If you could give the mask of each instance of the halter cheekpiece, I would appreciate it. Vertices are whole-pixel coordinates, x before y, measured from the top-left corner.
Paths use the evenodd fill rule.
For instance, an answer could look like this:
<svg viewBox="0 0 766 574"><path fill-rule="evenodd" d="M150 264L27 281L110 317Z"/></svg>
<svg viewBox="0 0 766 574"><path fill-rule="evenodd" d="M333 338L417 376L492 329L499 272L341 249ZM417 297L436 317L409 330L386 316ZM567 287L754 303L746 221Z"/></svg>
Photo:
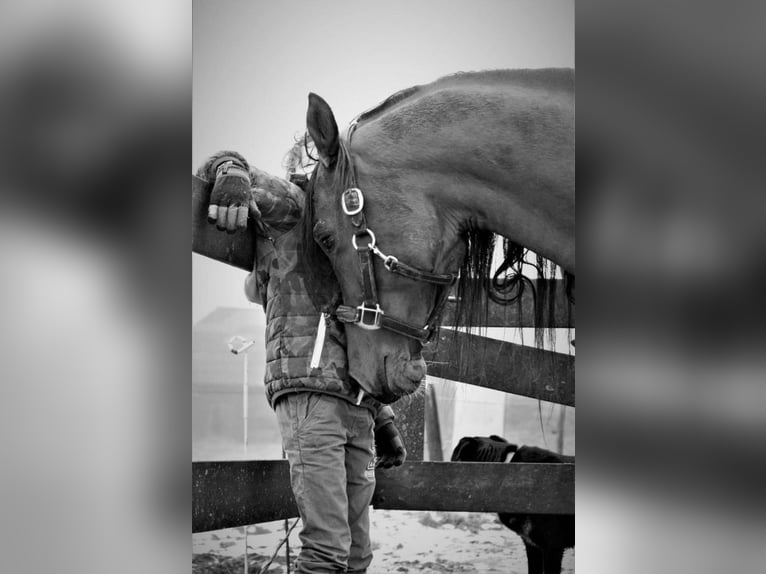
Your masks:
<svg viewBox="0 0 766 574"><path fill-rule="evenodd" d="M341 194L341 206L344 214L349 217L355 230L352 235L351 242L358 256L363 287L363 302L356 307L340 305L335 313L339 320L355 324L361 328L368 330L386 329L427 344L432 339L437 329L437 321L449 295L449 287L456 281L456 275L452 273L442 274L432 273L401 262L397 257L383 253L377 245L376 237L372 229L368 228L364 212L365 198L359 187L350 187ZM391 317L380 307L372 255L382 259L385 270L413 280L433 284L440 287L434 307L429 315L425 326L420 327ZM349 127L347 138L349 143L353 132L357 125L356 119ZM356 177L352 165L352 176L355 183Z"/></svg>

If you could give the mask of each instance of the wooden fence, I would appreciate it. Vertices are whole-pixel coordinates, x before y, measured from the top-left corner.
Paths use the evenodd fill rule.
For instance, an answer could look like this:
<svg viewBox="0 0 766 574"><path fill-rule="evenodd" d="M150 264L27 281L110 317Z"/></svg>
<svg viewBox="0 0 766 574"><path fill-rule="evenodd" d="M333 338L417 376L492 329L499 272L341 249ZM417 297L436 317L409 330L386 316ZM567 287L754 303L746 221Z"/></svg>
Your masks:
<svg viewBox="0 0 766 574"><path fill-rule="evenodd" d="M403 409L397 409L397 424L408 450L408 461L398 468L376 470L377 483L372 506L382 509L528 513L533 514L574 514L574 464L531 464L423 462L426 396L420 396ZM430 375L574 407L574 357L473 335L442 330L436 350L427 357ZM294 517L298 515L290 486L288 464L285 460L192 462L193 500L193 532L202 532ZM208 190L202 180L193 177L193 251L245 269L252 260L252 239L248 243L246 232L229 235L219 233L204 221ZM526 293L519 306L490 305L489 326L533 327L533 307L531 295ZM546 327L574 327L574 315L565 302L563 284L554 291L559 295ZM456 344L466 342L474 359L469 369L455 362ZM448 326L453 320L452 309L447 309L443 323ZM430 426L432 434L439 429Z"/></svg>

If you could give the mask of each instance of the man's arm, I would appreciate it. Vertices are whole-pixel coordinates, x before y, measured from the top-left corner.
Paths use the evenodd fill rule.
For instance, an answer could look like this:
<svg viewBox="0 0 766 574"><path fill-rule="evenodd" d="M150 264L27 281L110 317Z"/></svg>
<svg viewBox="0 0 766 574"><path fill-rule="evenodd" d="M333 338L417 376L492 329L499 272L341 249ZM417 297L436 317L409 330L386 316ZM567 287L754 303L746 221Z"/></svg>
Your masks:
<svg viewBox="0 0 766 574"><path fill-rule="evenodd" d="M255 219L273 229L283 231L291 228L301 219L303 211L303 192L298 186L250 165L241 154L231 151L222 151L213 155L198 169L198 175L215 184L211 196L208 218L211 223L215 222L219 229L225 229L230 232L246 227L246 219L242 219L243 209L248 208L250 217Z"/></svg>
<svg viewBox="0 0 766 574"><path fill-rule="evenodd" d="M210 223L215 223L218 229L233 233L237 230L242 230L247 228L250 194L250 185L249 166L245 158L236 152L226 150L219 152L210 157L197 171L197 175L213 184L207 218Z"/></svg>
<svg viewBox="0 0 766 574"><path fill-rule="evenodd" d="M208 222L208 211L212 185L205 179L192 174L192 251L196 253L228 265L248 271L253 269L256 247L255 235L249 231L231 234L222 233Z"/></svg>
<svg viewBox="0 0 766 574"><path fill-rule="evenodd" d="M304 204L304 193L299 187L292 183L251 166L250 171L254 200L262 220L267 226L280 231L288 230L301 220Z"/></svg>

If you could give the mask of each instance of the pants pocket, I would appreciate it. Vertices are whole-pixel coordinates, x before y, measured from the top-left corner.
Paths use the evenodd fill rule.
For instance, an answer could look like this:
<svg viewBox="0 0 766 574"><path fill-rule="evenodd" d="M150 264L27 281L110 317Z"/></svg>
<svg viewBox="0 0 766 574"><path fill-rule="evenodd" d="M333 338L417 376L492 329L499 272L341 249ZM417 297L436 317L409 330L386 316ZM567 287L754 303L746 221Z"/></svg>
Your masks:
<svg viewBox="0 0 766 574"><path fill-rule="evenodd" d="M296 413L299 424L301 424L311 417L316 410L318 406L322 401L323 395L320 393L306 392L308 393L299 393L298 396L299 400L296 406Z"/></svg>

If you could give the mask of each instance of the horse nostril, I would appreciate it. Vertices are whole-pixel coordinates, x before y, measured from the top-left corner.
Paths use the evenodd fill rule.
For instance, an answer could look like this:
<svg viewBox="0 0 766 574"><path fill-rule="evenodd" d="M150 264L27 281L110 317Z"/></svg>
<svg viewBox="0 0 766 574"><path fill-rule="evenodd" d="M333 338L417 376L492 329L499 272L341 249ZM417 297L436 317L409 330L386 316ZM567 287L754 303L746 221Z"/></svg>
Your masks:
<svg viewBox="0 0 766 574"><path fill-rule="evenodd" d="M410 338L409 343L409 348L410 356L412 360L416 360L421 359L421 353L424 346L418 341Z"/></svg>
<svg viewBox="0 0 766 574"><path fill-rule="evenodd" d="M404 372L405 376L412 381L417 382L421 381L426 376L426 365L425 361L422 357L418 357L407 362Z"/></svg>

